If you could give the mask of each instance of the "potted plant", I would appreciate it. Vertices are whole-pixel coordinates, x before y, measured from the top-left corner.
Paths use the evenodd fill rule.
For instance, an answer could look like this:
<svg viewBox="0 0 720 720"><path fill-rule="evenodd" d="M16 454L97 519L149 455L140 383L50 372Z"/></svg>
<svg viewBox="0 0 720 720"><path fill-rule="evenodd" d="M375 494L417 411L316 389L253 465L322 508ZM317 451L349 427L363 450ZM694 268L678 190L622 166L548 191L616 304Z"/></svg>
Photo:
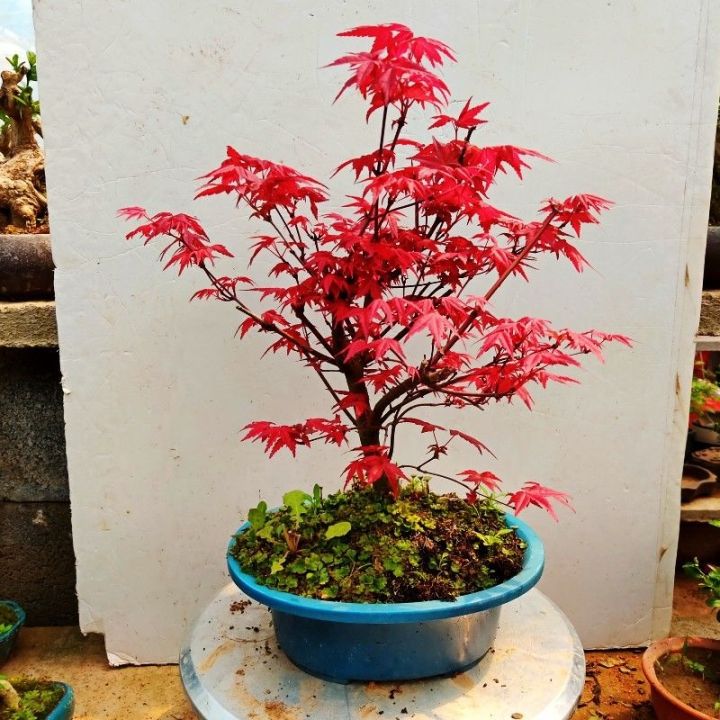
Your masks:
<svg viewBox="0 0 720 720"><path fill-rule="evenodd" d="M26 617L23 608L15 602L8 600L4 600L0 602L0 663L4 662L9 656L12 650L16 637L25 621Z"/></svg>
<svg viewBox="0 0 720 720"><path fill-rule="evenodd" d="M644 653L642 661L643 671L651 687L651 699L659 720L683 720L690 719L709 720L720 716L720 641L706 638L694 637L672 637L651 644ZM714 609L720 608L720 569L713 566L704 571L696 559L682 566L685 572L698 580L701 588L708 593L707 604Z"/></svg>
<svg viewBox="0 0 720 720"><path fill-rule="evenodd" d="M29 680L31 679L8 679L0 674L0 720L71 720L74 708L74 694L70 686L60 682Z"/></svg>
<svg viewBox="0 0 720 720"><path fill-rule="evenodd" d="M579 272L586 264L574 241L609 203L593 194L544 201L538 219L525 222L489 203L488 194L498 177L511 171L521 178L531 159L548 159L534 151L508 145L483 147L472 142L488 103L466 102L451 114L448 89L437 68L454 57L450 47L397 24L358 27L339 35L370 40L371 49L345 55L331 64L351 71L338 97L353 87L368 105L366 118L378 123L378 144L366 154L345 160L335 172L352 172L358 189L341 209L319 213L329 194L324 184L285 165L240 153L231 147L221 165L206 176L197 197L226 193L269 229L253 238L251 262L259 257L270 262L271 282L215 272L215 260L233 255L227 247L212 242L195 216L128 207L119 214L140 223L127 238L163 239L165 267L182 271L194 265L209 282L192 296L233 304L243 317L238 334L260 333L270 339L269 351L286 354L305 365L329 397L331 413L286 424L258 420L247 425L245 439L262 443L269 456L319 443L350 447L353 457L344 471L345 491L326 496L320 486L286 493L281 508L271 512L264 501L253 509L227 550L231 577L249 595L272 608L279 644L294 662L312 673L338 681L408 679L454 672L475 663L493 643L500 606L535 585L543 568L542 545L530 528L512 515L533 504L555 515L553 502L569 505L568 495L531 480L514 492L502 493L499 478L485 467L453 471L449 453L456 443L467 443L481 456L489 451L477 437L453 423L430 421L427 412L442 407L444 418L516 399L532 407L531 387L574 382L564 371L578 365L580 355L599 355L606 341L629 343L625 337L592 330L576 333L535 317L507 318L491 302L509 279L527 279L536 261L547 255L569 261ZM429 126L440 135L420 140L406 131L424 110L434 112ZM409 458L402 448L410 431L428 439L427 455ZM457 484L463 495L433 493L427 485L430 478Z"/></svg>
<svg viewBox="0 0 720 720"><path fill-rule="evenodd" d="M692 380L689 423L692 429L695 441L707 445L720 445L720 387L715 383L707 379L695 377Z"/></svg>
<svg viewBox="0 0 720 720"><path fill-rule="evenodd" d="M38 139L42 137L39 104L34 94L37 77L36 53L28 51L24 60L16 54L6 59L7 64L0 74L0 300L13 300L48 299L53 297L53 264L50 245L45 180L44 155Z"/></svg>

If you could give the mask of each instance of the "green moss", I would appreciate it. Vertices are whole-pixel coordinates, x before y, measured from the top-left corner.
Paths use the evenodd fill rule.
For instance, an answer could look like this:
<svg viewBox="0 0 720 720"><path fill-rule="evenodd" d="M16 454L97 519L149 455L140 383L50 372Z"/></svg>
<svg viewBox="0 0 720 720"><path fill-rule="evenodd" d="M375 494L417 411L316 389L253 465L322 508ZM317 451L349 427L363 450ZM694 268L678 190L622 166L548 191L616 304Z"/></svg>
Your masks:
<svg viewBox="0 0 720 720"><path fill-rule="evenodd" d="M9 607L0 603L0 635L8 632L17 621L17 614Z"/></svg>
<svg viewBox="0 0 720 720"><path fill-rule="evenodd" d="M19 710L0 709L0 720L44 720L62 699L64 692L63 686L57 683L28 680L19 680L10 678L10 682L20 696L20 706Z"/></svg>
<svg viewBox="0 0 720 720"><path fill-rule="evenodd" d="M422 484L414 483L405 488L396 502L367 489L334 494L323 500L317 491L300 504L294 493L289 502L275 513L267 513L264 502L250 513L252 527L237 536L231 552L244 571L266 586L308 597L356 602L408 602L422 600L449 600L496 585L517 574L522 567L524 544L514 531L505 526L504 515L492 502L472 505L452 494L436 496Z"/></svg>

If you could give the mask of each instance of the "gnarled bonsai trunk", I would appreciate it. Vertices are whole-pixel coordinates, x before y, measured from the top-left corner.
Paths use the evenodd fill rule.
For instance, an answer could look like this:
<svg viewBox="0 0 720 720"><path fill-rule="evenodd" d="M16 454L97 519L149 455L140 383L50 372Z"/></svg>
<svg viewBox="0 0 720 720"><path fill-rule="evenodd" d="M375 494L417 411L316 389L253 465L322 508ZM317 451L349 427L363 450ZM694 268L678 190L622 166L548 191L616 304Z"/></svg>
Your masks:
<svg viewBox="0 0 720 720"><path fill-rule="evenodd" d="M0 161L0 231L11 232L34 232L47 223L47 203L45 195L44 158L36 137L41 134L40 122L33 116L33 108L21 102L19 85L27 73L27 69L22 65L18 71L8 70L0 73L2 84L0 88L0 110L8 119L0 135L0 151L4 157Z"/></svg>

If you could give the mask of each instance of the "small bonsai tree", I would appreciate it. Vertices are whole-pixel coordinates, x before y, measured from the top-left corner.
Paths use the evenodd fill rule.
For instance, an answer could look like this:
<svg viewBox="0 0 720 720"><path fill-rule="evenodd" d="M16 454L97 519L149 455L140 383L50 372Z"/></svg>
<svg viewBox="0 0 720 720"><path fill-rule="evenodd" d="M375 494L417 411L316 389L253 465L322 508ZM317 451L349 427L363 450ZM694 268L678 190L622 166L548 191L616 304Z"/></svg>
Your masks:
<svg viewBox="0 0 720 720"><path fill-rule="evenodd" d="M210 283L192 296L233 304L243 317L238 334L260 333L270 339L268 351L284 353L311 369L333 407L327 416L302 419L292 425L260 420L247 425L245 439L262 442L269 456L318 443L350 444L355 454L345 471L346 486L368 486L394 498L408 476L435 476L461 484L470 503L481 497L501 498L499 477L479 466L452 475L437 467L455 442L467 442L481 454L488 450L480 439L458 428L441 426L426 418L432 408L479 409L516 399L532 407L532 387L574 382L564 371L579 365L579 355L601 356L602 345L614 339L628 345L627 338L594 330L580 332L555 328L546 320L530 316L506 318L491 304L499 289L511 278L529 279L529 272L544 255L567 260L579 272L586 264L574 241L610 202L590 194L544 201L537 219L524 221L490 203L489 194L497 179L510 171L520 177L530 161L548 159L536 151L507 145L485 147L473 144L488 103L474 104L469 98L455 114L449 108L450 91L436 70L447 61L455 61L451 48L437 40L416 36L402 24L357 27L339 35L370 40L369 49L341 57L331 65L349 68L349 76L337 97L354 88L367 103L366 119L378 122L377 147L341 163L335 172L353 172L358 190L337 210L319 213L329 194L325 184L286 165L240 153L230 146L221 165L207 174L197 197L226 194L268 228L253 238L251 262L262 254L271 260L271 280L216 273L215 260L234 256L227 247L212 242L195 216L163 212L151 215L140 207L124 208L120 215L141 223L127 235L148 242L164 237L165 268L197 268ZM532 481L504 499L517 513L532 504L554 513L551 500L568 503L567 495ZM402 425L429 438L426 457L404 457L397 434ZM428 109L435 113L429 128L441 134L422 139L407 132L411 116Z"/></svg>
<svg viewBox="0 0 720 720"><path fill-rule="evenodd" d="M36 54L28 50L26 54L27 62L21 60L17 54L7 59L10 68L0 72L1 83L0 88L0 168L0 231L25 232L47 231L47 208L43 154L36 137L42 137L39 103L33 96L33 85L37 80Z"/></svg>

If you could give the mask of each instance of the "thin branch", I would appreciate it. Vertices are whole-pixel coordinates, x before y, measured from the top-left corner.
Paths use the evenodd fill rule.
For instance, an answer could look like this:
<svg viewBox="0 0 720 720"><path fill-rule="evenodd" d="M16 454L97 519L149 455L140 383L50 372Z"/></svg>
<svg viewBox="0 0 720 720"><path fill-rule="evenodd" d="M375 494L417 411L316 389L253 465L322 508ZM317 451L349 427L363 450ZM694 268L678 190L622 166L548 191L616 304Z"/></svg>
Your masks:
<svg viewBox="0 0 720 720"><path fill-rule="evenodd" d="M293 307L293 311L302 324L307 327L329 354L335 356L335 349L328 343L326 339L312 321L307 316L304 311L304 308L300 307Z"/></svg>
<svg viewBox="0 0 720 720"><path fill-rule="evenodd" d="M317 350L307 343L300 342L298 338L294 337L275 324L264 320L251 310L240 299L234 291L231 291L220 283L218 279L207 267L205 263L200 263L199 266L219 293L227 300L233 302L238 310L253 320L264 330L273 332L281 336L296 347L302 354L337 366L338 362L334 357L325 354Z"/></svg>

